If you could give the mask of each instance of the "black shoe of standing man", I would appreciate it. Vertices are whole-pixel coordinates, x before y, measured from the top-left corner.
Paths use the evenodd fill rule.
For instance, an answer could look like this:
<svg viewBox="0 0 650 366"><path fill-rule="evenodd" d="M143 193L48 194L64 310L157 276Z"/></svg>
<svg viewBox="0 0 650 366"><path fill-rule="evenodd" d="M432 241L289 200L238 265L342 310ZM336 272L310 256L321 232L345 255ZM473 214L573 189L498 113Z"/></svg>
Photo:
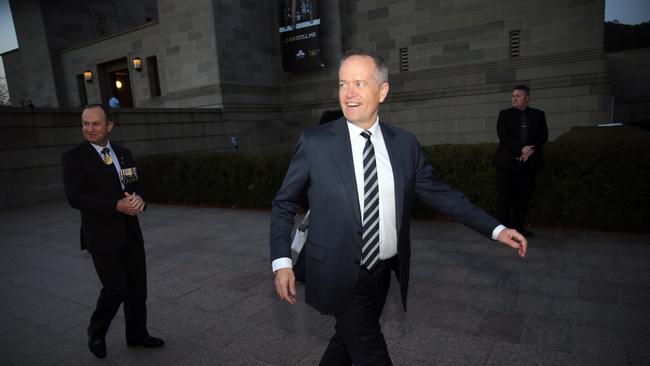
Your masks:
<svg viewBox="0 0 650 366"><path fill-rule="evenodd" d="M164 341L162 339L154 337L148 335L138 340L127 340L127 346L130 347L142 346L146 348L158 348L163 346L164 345Z"/></svg>
<svg viewBox="0 0 650 366"><path fill-rule="evenodd" d="M105 358L107 354L106 347L105 339L103 338L99 338L89 337L88 344L88 346L90 350L96 357L101 359Z"/></svg>

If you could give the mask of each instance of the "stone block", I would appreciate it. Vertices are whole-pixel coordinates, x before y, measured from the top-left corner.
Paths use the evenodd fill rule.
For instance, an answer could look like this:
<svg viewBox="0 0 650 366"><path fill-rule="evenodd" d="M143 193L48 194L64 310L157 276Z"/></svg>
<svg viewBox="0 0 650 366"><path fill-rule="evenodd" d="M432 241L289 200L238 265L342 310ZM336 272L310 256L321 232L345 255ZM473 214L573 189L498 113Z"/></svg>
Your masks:
<svg viewBox="0 0 650 366"><path fill-rule="evenodd" d="M428 34L417 34L413 36L411 36L410 43L413 46L422 44L429 43L429 41Z"/></svg>
<svg viewBox="0 0 650 366"><path fill-rule="evenodd" d="M177 46L170 47L166 49L166 55L169 56L176 56L180 54L180 45L175 45Z"/></svg>
<svg viewBox="0 0 650 366"><path fill-rule="evenodd" d="M439 8L441 5L441 0L415 0L414 5L414 10L417 11Z"/></svg>
<svg viewBox="0 0 650 366"><path fill-rule="evenodd" d="M457 52L457 59L459 63L476 63L481 62L485 60L485 54L484 50L480 49L475 49L473 50L469 49L467 50L461 50Z"/></svg>
<svg viewBox="0 0 650 366"><path fill-rule="evenodd" d="M200 31L195 31L193 32L189 32L187 33L188 41L192 42L200 39L203 37L203 33Z"/></svg>
<svg viewBox="0 0 650 366"><path fill-rule="evenodd" d="M582 7L586 5L596 4L597 0L569 0L567 5L568 5L569 8L578 7Z"/></svg>
<svg viewBox="0 0 650 366"><path fill-rule="evenodd" d="M486 72L486 83L514 83L517 79L516 69L505 69L507 70L490 71Z"/></svg>
<svg viewBox="0 0 650 366"><path fill-rule="evenodd" d="M209 60L205 61L198 63L197 68L199 73L205 73L213 69L214 69L215 65L214 66L215 62L212 60Z"/></svg>
<svg viewBox="0 0 650 366"><path fill-rule="evenodd" d="M390 14L389 7L383 7L381 8L375 9L368 11L367 21L372 21L381 19L389 17Z"/></svg>
<svg viewBox="0 0 650 366"><path fill-rule="evenodd" d="M455 40L453 41L444 42L443 45L443 52L447 53L448 52L456 52L465 50L469 50L469 41L467 40Z"/></svg>
<svg viewBox="0 0 650 366"><path fill-rule="evenodd" d="M451 64L455 64L457 62L457 58L455 54L453 53L445 53L447 54L438 55L434 55L429 58L429 66L434 67L447 65Z"/></svg>
<svg viewBox="0 0 650 366"><path fill-rule="evenodd" d="M368 36L370 42L376 42L385 40L391 38L391 32L390 28L385 28L372 32L370 32Z"/></svg>
<svg viewBox="0 0 650 366"><path fill-rule="evenodd" d="M393 50L395 49L395 40L393 39L389 39L383 41L377 42L376 47L377 52L382 52Z"/></svg>

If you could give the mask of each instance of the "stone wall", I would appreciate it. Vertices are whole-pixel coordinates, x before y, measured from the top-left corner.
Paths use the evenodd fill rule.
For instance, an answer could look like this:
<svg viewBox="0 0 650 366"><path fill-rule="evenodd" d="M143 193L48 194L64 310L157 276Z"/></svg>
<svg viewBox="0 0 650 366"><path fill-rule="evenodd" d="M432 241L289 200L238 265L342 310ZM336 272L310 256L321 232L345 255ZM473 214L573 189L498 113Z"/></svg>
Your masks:
<svg viewBox="0 0 650 366"><path fill-rule="evenodd" d="M24 99L29 99L37 106L59 107L51 53L47 41L47 31L44 22L40 0L11 1L11 7L19 50L9 59L3 61L15 73L19 68L11 65L13 63L20 63L19 71L22 84L18 85L14 83L11 77L7 77L10 95L15 85L23 94Z"/></svg>
<svg viewBox="0 0 650 366"><path fill-rule="evenodd" d="M211 0L187 0L182 2L165 0L158 0L159 22L152 22L126 32L114 34L105 38L61 51L61 61L68 99L64 106L79 106L76 81L73 76L88 69L98 75L97 64L127 57L135 107L168 108L222 108L218 59L216 55L216 39ZM160 84L162 96L151 96L146 58L150 56L157 56ZM100 83L96 80L86 86L89 103L100 102ZM143 61L142 72L132 69L131 60L139 56Z"/></svg>
<svg viewBox="0 0 650 366"><path fill-rule="evenodd" d="M532 89L531 106L546 110L552 139L574 126L595 125L606 120L610 90L606 63L602 48L604 0L565 1L553 0L501 1L493 4L478 0L453 1L449 0L405 0L399 1L361 0L352 2L340 2L343 49L359 47L373 50L385 57L391 74L389 95L380 113L382 119L399 125L416 134L423 144L496 142L496 120L499 110L510 106L510 90L517 84L528 84ZM283 91L287 105L284 115L287 121L310 121L307 125L316 124L322 111L337 108L336 73L337 63L332 63L319 70L284 77ZM520 31L519 56L510 56L510 31ZM406 70L400 60L400 50L406 51ZM336 51L325 48L324 53Z"/></svg>
<svg viewBox="0 0 650 366"><path fill-rule="evenodd" d="M221 108L223 121L246 133L242 143L251 146L273 148L294 144L301 130L317 124L322 111L337 109L337 61L343 50L355 47L374 49L387 60L391 74L389 95L381 111L382 120L397 124L417 135L423 144L496 142L495 124L498 111L509 106L511 88L518 83L528 84L533 90L531 105L546 110L552 139L573 126L593 125L606 121L610 90L607 67L602 49L604 0L504 0L493 4L480 0L360 0L356 1L322 0L318 2L321 19L321 48L323 68L291 73L282 71L276 1L257 2L250 0L157 0L158 21L60 52L67 107L79 105L76 76L87 69L97 72L96 64L122 58L157 56L162 95L151 98L146 67L142 72L130 71L136 107L161 108ZM99 102L99 82L85 84L89 102ZM511 55L511 32L519 31L518 56Z"/></svg>
<svg viewBox="0 0 650 366"><path fill-rule="evenodd" d="M609 69L609 74L613 92L615 98L614 121L627 123L644 121L649 122L650 120L650 81L650 48L642 48L606 54Z"/></svg>

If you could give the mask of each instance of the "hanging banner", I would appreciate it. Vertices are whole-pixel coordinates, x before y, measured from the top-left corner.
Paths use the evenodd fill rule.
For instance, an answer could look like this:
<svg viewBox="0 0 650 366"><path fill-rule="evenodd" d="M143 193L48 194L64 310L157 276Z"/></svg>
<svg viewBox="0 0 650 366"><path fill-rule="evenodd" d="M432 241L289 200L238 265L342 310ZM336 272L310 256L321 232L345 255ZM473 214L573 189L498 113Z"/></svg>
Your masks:
<svg viewBox="0 0 650 366"><path fill-rule="evenodd" d="M321 59L319 41L319 31L320 19L317 11L316 0L280 0L280 23L279 31L281 36L283 69L287 72L312 68L321 66Z"/></svg>

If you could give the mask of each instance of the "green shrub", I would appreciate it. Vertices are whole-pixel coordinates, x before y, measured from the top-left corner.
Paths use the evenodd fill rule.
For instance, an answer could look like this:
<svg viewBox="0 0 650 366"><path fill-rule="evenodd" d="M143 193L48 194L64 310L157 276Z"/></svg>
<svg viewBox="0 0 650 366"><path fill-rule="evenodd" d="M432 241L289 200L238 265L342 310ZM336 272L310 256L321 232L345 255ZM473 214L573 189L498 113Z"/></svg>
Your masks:
<svg viewBox="0 0 650 366"><path fill-rule="evenodd" d="M272 200L280 186L290 159L290 155L260 155L221 153L170 154L145 157L138 162L147 183L147 193L149 201L163 203L194 204L222 207L257 208L270 208Z"/></svg>
<svg viewBox="0 0 650 366"><path fill-rule="evenodd" d="M454 145L446 145L423 147L424 156L431 164L434 170L446 183L464 193L476 205L493 214L496 209L496 183L495 172L491 162L496 150L496 144ZM414 213L415 217L439 217L441 216L419 201L415 203Z"/></svg>
<svg viewBox="0 0 650 366"><path fill-rule="evenodd" d="M562 225L607 230L650 232L650 132L630 127L611 128L576 128L547 144L545 151L546 166L539 175L528 222L541 225ZM148 198L151 202L208 205L222 207L258 208L268 209L281 184L292 154L261 154L204 153L200 154L174 154L143 157L139 164L148 185ZM496 184L495 171L491 163L497 144L476 144L472 145L438 145L423 148L424 155L444 181L463 192L476 204L492 214L496 212ZM431 217L437 214L421 203L416 203L413 214L418 217Z"/></svg>
<svg viewBox="0 0 650 366"><path fill-rule="evenodd" d="M623 127L609 128L575 128L549 144L545 154L546 166L538 178L537 186L529 221L533 223L578 226L609 230L641 231L650 232L650 133L637 128Z"/></svg>

